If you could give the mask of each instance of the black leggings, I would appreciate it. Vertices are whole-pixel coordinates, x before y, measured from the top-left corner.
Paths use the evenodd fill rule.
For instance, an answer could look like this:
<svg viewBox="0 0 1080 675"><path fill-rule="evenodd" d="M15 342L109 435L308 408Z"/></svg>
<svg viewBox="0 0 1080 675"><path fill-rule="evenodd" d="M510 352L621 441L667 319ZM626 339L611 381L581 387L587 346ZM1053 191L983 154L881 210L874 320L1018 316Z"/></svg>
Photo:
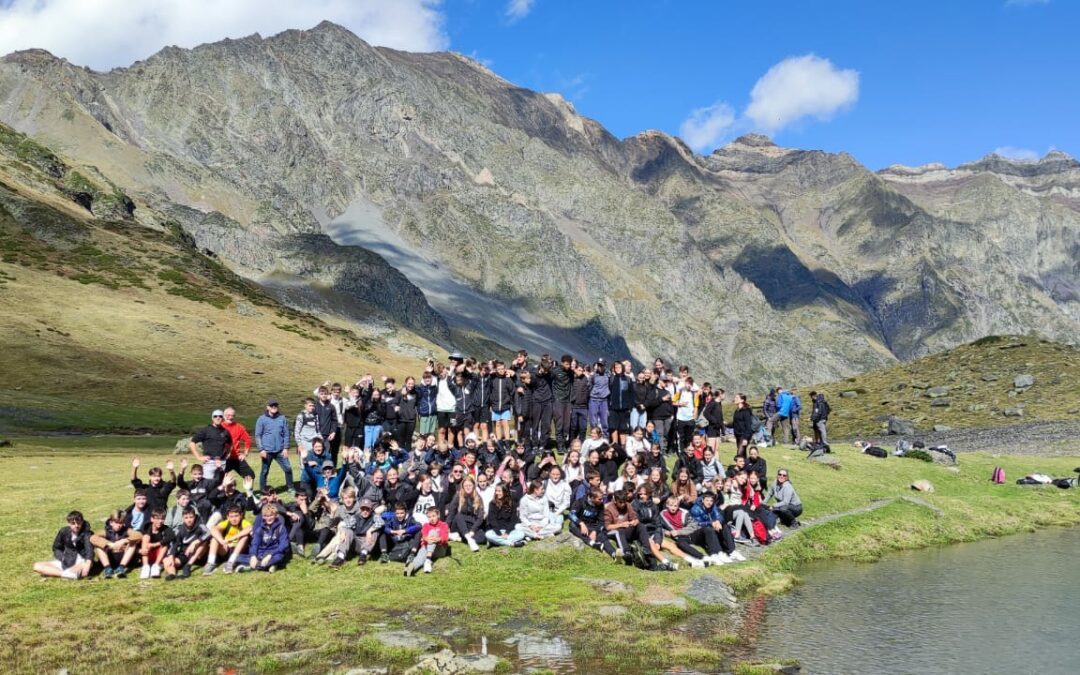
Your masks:
<svg viewBox="0 0 1080 675"><path fill-rule="evenodd" d="M487 540L482 527L482 520L466 514L458 513L455 516L451 524L451 530L456 532L464 538L469 536L473 537L477 544L486 544Z"/></svg>

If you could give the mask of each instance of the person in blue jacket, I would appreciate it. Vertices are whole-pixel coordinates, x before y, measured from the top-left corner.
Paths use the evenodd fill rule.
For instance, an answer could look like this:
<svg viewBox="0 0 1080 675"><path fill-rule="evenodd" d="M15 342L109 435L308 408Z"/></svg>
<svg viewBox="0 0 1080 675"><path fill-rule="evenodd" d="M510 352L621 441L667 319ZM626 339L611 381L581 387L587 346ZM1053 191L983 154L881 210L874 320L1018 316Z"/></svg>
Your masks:
<svg viewBox="0 0 1080 675"><path fill-rule="evenodd" d="M719 540L720 553L713 556L713 562L723 564L734 562L744 561L745 557L737 551L732 533L725 523L724 515L713 492L704 492L690 509L690 515L699 525L701 529L711 529L716 533Z"/></svg>
<svg viewBox="0 0 1080 675"><path fill-rule="evenodd" d="M776 396L776 412L768 418L766 425L767 431L769 436L776 438L773 431L778 423L781 427L780 439L784 439L788 438L787 427L791 413L793 402L792 394L786 390L778 388Z"/></svg>
<svg viewBox="0 0 1080 675"><path fill-rule="evenodd" d="M263 506L260 516L256 518L253 528L251 543L249 549L250 557L248 564L238 566L236 572L256 571L275 572L284 561L285 556L289 549L289 530L278 511L278 507L272 503L268 503Z"/></svg>
<svg viewBox="0 0 1080 675"><path fill-rule="evenodd" d="M272 399L266 402L266 412L258 418L255 428L255 443L262 461L259 479L259 491L265 493L267 488L267 480L271 465L276 461L285 475L287 489L291 492L295 492L294 488L292 468L288 456L290 434L289 423L285 416L279 412L279 401Z"/></svg>
<svg viewBox="0 0 1080 675"><path fill-rule="evenodd" d="M423 527L410 516L407 504L399 502L393 505L393 516L388 518L384 517L383 531L387 538L387 545L380 558L380 563L388 563L392 558L399 562L403 562L411 550L414 541Z"/></svg>
<svg viewBox="0 0 1080 675"><path fill-rule="evenodd" d="M326 460L321 467L321 472L315 477L314 486L315 492L325 491L328 498L337 501L347 470L347 465L343 465L340 469L335 472L334 465L331 460Z"/></svg>

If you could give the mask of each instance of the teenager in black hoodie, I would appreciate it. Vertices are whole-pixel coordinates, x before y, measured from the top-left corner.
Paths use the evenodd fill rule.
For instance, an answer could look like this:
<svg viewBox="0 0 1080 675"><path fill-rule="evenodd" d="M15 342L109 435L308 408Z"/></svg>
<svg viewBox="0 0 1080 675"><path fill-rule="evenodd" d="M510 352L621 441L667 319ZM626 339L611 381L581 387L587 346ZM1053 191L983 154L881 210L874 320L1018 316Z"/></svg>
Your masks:
<svg viewBox="0 0 1080 675"><path fill-rule="evenodd" d="M80 511L72 511L67 516L67 525L58 531L52 546L53 556L52 560L33 563L34 572L46 577L57 577L74 580L88 577L94 558L94 551L90 540L92 533L86 524Z"/></svg>

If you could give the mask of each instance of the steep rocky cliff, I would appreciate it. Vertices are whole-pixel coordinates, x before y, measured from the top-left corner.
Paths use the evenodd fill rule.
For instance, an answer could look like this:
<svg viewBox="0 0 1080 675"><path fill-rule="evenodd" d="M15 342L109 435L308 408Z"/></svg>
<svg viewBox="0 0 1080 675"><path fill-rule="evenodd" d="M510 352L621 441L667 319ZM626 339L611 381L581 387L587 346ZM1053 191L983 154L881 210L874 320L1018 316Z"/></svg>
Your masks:
<svg viewBox="0 0 1080 675"><path fill-rule="evenodd" d="M821 381L916 356L992 333L1033 331L1068 341L1078 335L1076 254L1080 233L1073 160L1050 156L1037 172L1000 158L958 168L967 181L931 181L914 169L872 173L849 156L779 148L762 136L746 136L704 158L665 133L648 132L620 141L560 97L521 89L456 53L416 54L371 47L344 29L326 22L313 29L216 43L189 50L169 48L128 68L96 74L39 51L11 54L0 63L0 120L58 145L65 153L103 169L133 198L171 210L196 239L255 280L283 272L375 301L398 320L445 343L445 329L406 284L415 282L451 329L468 330L507 317L499 341L571 350L585 357L624 352L644 361L663 354L735 387L779 381ZM405 275L365 271L362 253L339 254L340 243L371 247ZM957 199L978 202L969 209L952 208Z"/></svg>

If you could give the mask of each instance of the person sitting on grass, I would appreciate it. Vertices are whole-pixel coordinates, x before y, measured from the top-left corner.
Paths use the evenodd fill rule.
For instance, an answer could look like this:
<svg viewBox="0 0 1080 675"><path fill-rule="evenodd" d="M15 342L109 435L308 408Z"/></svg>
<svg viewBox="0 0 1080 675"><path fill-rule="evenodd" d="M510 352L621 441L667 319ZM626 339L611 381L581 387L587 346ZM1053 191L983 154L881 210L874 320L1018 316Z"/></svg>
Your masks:
<svg viewBox="0 0 1080 675"><path fill-rule="evenodd" d="M569 529L570 533L581 540L588 546L602 551L614 560L618 559L614 548L610 542L604 524L604 494L599 487L590 489L585 497L575 502L571 507L569 517L571 524Z"/></svg>
<svg viewBox="0 0 1080 675"><path fill-rule="evenodd" d="M214 510L214 505L210 497L215 493L224 477L224 472L218 471L213 478L204 477L203 464L195 464L191 466L191 481L186 481L184 476L189 461L185 458L180 461L180 473L177 483L178 487L190 493L192 503L198 512L201 520L206 523Z"/></svg>
<svg viewBox="0 0 1080 675"><path fill-rule="evenodd" d="M519 526L519 517L511 496L505 485L501 484L496 484L493 489L493 496L486 512L486 528L485 537L489 547L498 546L512 546L517 547L524 546L526 534Z"/></svg>
<svg viewBox="0 0 1080 675"><path fill-rule="evenodd" d="M252 529L251 522L244 518L244 510L238 506L233 506L227 511L226 518L215 526L210 528L212 539L207 564L203 572L204 576L212 575L216 568L219 555L223 555L227 560L222 567L223 573L228 574L233 572L239 558L246 549L250 540Z"/></svg>
<svg viewBox="0 0 1080 675"><path fill-rule="evenodd" d="M774 499L776 503L772 505L771 510L786 527L797 528L802 524L797 520L803 511L802 503L790 481L788 471L784 469L780 469L777 474L777 480L770 488L765 499L766 504Z"/></svg>
<svg viewBox="0 0 1080 675"><path fill-rule="evenodd" d="M375 502L367 498L361 498L358 503L357 513L353 519L351 530L339 530L340 539L335 557L331 565L331 569L338 569L342 567L351 552L356 552L358 565L365 565L371 555L377 555L381 550L385 550L385 538L382 533L383 523L382 519L375 511Z"/></svg>
<svg viewBox="0 0 1080 675"><path fill-rule="evenodd" d="M328 529L333 533L333 538L327 542L320 542L320 553L313 557L312 564L322 564L333 561L338 556L345 558L349 545L345 542L351 542L351 534L359 514L359 506L356 491L351 488L346 488L341 491L340 502L334 506Z"/></svg>
<svg viewBox="0 0 1080 675"><path fill-rule="evenodd" d="M422 524L416 521L414 517L410 516L408 505L403 503L393 505L392 516L386 518L383 528L383 533L386 538L386 546L379 563L384 564L391 561L402 562L406 560L411 553L413 542L422 529ZM435 508L438 512L438 507L433 504L426 508Z"/></svg>
<svg viewBox="0 0 1080 675"><path fill-rule="evenodd" d="M450 552L449 545L449 528L446 522L441 520L439 510L433 506L427 510L428 522L423 526L419 535L414 541L411 559L406 561L404 576L413 576L422 568L425 573L431 573L433 568L433 562L439 558L448 556Z"/></svg>
<svg viewBox="0 0 1080 675"><path fill-rule="evenodd" d="M165 509L158 508L151 512L149 523L144 525L142 537L140 543L140 554L142 561L142 568L139 579L159 578L161 574L161 563L171 547L174 537L173 531L164 524L165 516Z"/></svg>
<svg viewBox="0 0 1080 675"><path fill-rule="evenodd" d="M676 469L675 474L675 480L672 482L671 489L672 496L676 497L681 507L689 509L696 503L697 497L697 492L693 478L688 468L684 466Z"/></svg>
<svg viewBox="0 0 1080 675"><path fill-rule="evenodd" d="M657 563L656 568L662 571L674 571L678 568L663 554L663 550L678 550L664 536L661 514L662 507L655 501L650 484L643 484L636 489L636 497L632 504L640 522L639 533L641 547L635 556L641 555L646 549ZM650 567L649 560L642 559L637 562L641 567ZM636 547L631 542L632 552Z"/></svg>
<svg viewBox="0 0 1080 675"><path fill-rule="evenodd" d="M211 536L207 527L199 521L198 513L190 506L183 511L181 523L174 531L174 536L168 553L162 562L165 573L164 581L171 581L178 577L187 578L191 576L191 566L197 563L208 550Z"/></svg>
<svg viewBox="0 0 1080 675"><path fill-rule="evenodd" d="M282 564L289 549L288 530L276 504L269 503L264 505L253 526L251 538L250 555L245 564L238 565L236 569L238 573L253 571L264 571L272 574Z"/></svg>
<svg viewBox="0 0 1080 675"><path fill-rule="evenodd" d="M561 516L556 520L553 516L545 492L545 486L543 481L537 479L528 484L528 493L522 497L518 505L518 523L517 527L527 539L534 540L544 539L557 533L561 530L562 522Z"/></svg>
<svg viewBox="0 0 1080 675"><path fill-rule="evenodd" d="M103 534L94 534L90 540L98 560L103 568L102 576L107 579L113 577L122 578L126 576L128 567L138 550L137 544L133 542L129 534L124 511L117 510L111 513L107 519Z"/></svg>
<svg viewBox="0 0 1080 675"><path fill-rule="evenodd" d="M148 473L148 483L144 483L138 476L138 470L141 463L140 458L136 456L132 460L131 485L136 489L142 489L146 491L148 499L147 504L151 511L158 508L166 509L169 496L176 486L177 477L174 468L174 464L171 459L166 462L166 469L170 474L170 480L164 482L162 469L158 467L151 468Z"/></svg>
<svg viewBox="0 0 1080 675"><path fill-rule="evenodd" d="M639 530L639 521L636 513L631 505L634 495L634 487L629 485L627 489L614 492L613 499L604 507L604 527L609 537L615 540L616 547L627 565L633 565L630 543L640 539Z"/></svg>
<svg viewBox="0 0 1080 675"><path fill-rule="evenodd" d="M244 477L244 492L236 490L236 478L231 474L227 474L219 487L210 496L210 501L217 506L216 510L211 514L206 524L211 530L223 520L230 509L234 507L240 508L243 513L255 511L256 507L253 490L254 477Z"/></svg>
<svg viewBox="0 0 1080 675"><path fill-rule="evenodd" d="M712 554L714 564L725 564L731 562L745 561L745 557L737 551L731 530L725 523L724 515L718 504L716 493L709 491L702 494L690 512L690 514L703 530L710 529L716 533L721 552ZM700 539L691 541L700 545L704 538L704 534Z"/></svg>
<svg viewBox="0 0 1080 675"><path fill-rule="evenodd" d="M676 550L671 551L682 558L692 567L701 569L713 561L693 546L693 541L698 532L702 531L690 515L688 510L681 507L679 498L673 494L667 501L664 509L661 513L661 518L665 531L666 538L675 544ZM710 529L703 532L704 536L710 543L710 547L719 552L719 545L716 541L716 533Z"/></svg>
<svg viewBox="0 0 1080 675"><path fill-rule="evenodd" d="M183 521L183 512L188 508L192 506L191 501L191 493L182 489L177 492L176 502L173 506L166 509L166 517L165 522L166 526L175 531L179 528Z"/></svg>
<svg viewBox="0 0 1080 675"><path fill-rule="evenodd" d="M289 536L292 554L305 558L305 544L316 541L314 515L309 506L309 499L307 493L303 491L296 491L294 503L286 505L284 517L289 525Z"/></svg>
<svg viewBox="0 0 1080 675"><path fill-rule="evenodd" d="M33 566L34 571L45 577L56 577L73 580L87 577L93 563L93 546L91 542L92 533L86 524L81 511L71 511L66 518L67 525L58 531L53 543L53 560L37 562Z"/></svg>
<svg viewBox="0 0 1080 675"><path fill-rule="evenodd" d="M483 502L476 488L475 480L471 476L463 479L455 496L450 502L447 508L447 521L451 528L451 541L465 541L472 552L479 552L479 544L486 544L483 526L485 515Z"/></svg>

